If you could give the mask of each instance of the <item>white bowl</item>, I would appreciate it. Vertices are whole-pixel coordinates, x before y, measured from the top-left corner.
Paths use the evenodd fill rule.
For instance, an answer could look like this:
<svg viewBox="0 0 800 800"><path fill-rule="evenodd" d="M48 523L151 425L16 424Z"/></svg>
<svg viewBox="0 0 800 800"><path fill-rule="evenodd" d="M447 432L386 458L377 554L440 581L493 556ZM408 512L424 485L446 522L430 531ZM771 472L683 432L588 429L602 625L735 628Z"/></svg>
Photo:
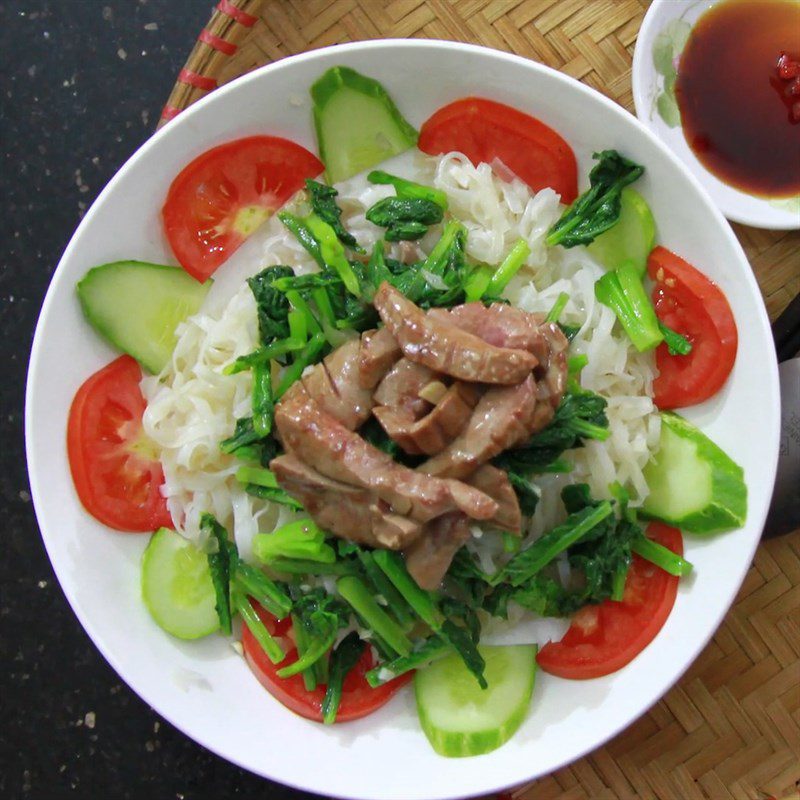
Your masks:
<svg viewBox="0 0 800 800"><path fill-rule="evenodd" d="M718 207L729 220L766 229L785 230L800 229L800 197L770 199L746 193L722 181L707 169L697 157L686 141L675 105L666 117L659 111L658 103L664 90L664 77L657 71L654 61L654 47L664 44L664 39L671 39L676 57L681 52L689 32L700 16L720 0L653 0L646 14L637 37L632 68L632 90L637 117L672 150L700 181Z"/></svg>
<svg viewBox="0 0 800 800"><path fill-rule="evenodd" d="M779 401L776 362L766 311L746 258L732 231L693 176L670 151L629 114L597 92L564 75L524 59L475 46L429 41L376 41L315 51L272 64L228 85L186 111L146 143L117 174L87 214L65 252L46 297L34 341L28 381L26 417L27 450L33 498L45 545L65 594L95 644L130 687L176 727L220 756L276 781L323 794L369 800L431 800L487 793L544 775L590 751L631 723L669 689L704 647L734 599L758 543L773 486L778 445ZM720 285L730 301L741 335L737 362L727 385L713 400L686 413L744 468L750 495L747 526L713 539L686 538L687 554L696 567L693 579L682 581L675 608L656 640L626 668L606 678L573 683L540 673L528 718L509 744L486 756L449 761L434 754L418 725L410 689L368 719L327 728L296 717L264 691L226 639L218 635L195 643L178 642L156 627L139 598L139 564L147 537L114 533L94 521L80 506L70 478L65 442L68 405L81 382L115 356L83 320L73 287L86 270L99 263L128 258L175 263L162 238L159 211L171 180L190 159L212 146L240 136L266 132L286 136L314 150L307 88L327 68L343 63L382 81L410 121L417 126L439 106L465 95L484 95L535 115L561 132L574 147L585 184L592 152L615 147L648 169L638 186L652 206L661 242L694 263ZM246 244L218 274L217 288L253 256Z"/></svg>

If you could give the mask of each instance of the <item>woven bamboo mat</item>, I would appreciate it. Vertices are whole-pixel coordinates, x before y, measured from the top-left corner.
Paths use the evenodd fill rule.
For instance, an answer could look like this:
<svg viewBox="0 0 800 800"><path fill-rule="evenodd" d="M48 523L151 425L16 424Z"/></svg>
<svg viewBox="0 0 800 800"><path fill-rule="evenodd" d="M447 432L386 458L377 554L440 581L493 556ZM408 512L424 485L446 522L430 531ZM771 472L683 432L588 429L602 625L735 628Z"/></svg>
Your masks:
<svg viewBox="0 0 800 800"><path fill-rule="evenodd" d="M800 779L800 531L761 545L736 602L716 636L677 686L659 703L613 741L565 769L511 793L514 800L761 800L768 798L797 798ZM165 106L162 123L219 85L264 64L293 54L341 42L389 37L445 39L483 44L543 62L592 86L633 112L630 71L635 38L650 0L221 0L206 29L202 32ZM733 226L747 253L773 319L800 290L800 232L774 232Z"/></svg>

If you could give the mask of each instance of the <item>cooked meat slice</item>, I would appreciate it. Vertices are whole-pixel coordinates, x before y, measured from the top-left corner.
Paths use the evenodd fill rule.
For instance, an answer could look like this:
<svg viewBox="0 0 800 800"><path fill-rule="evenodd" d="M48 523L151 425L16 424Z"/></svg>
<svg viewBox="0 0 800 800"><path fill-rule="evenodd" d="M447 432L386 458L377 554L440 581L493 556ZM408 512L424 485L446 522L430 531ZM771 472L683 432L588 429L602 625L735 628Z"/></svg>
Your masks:
<svg viewBox="0 0 800 800"><path fill-rule="evenodd" d="M435 480L398 464L387 454L377 449L322 410L300 383L296 383L277 405L275 419L277 428L285 447L327 477L355 486L369 489L390 506L391 511L423 522L457 509L475 519L489 519L497 512L497 504L482 492L453 480Z"/></svg>
<svg viewBox="0 0 800 800"><path fill-rule="evenodd" d="M543 316L533 314L504 303L494 303L487 307L479 302L471 302L454 307L450 310L444 309L432 309L429 314L439 320L456 326L472 334L497 347L502 347L526 350L534 354L539 360L546 355L546 345L539 327L543 320Z"/></svg>
<svg viewBox="0 0 800 800"><path fill-rule="evenodd" d="M417 420L407 412L388 406L378 406L373 409L373 413L388 435L410 454L421 454L434 455L444 449L463 429L468 422L474 407L481 395L478 386L455 381L446 391L443 397L428 414Z"/></svg>
<svg viewBox="0 0 800 800"><path fill-rule="evenodd" d="M421 390L436 378L436 373L424 365L413 362L406 358L400 358L389 371L377 387L374 396L374 404L390 407L402 415L417 420L430 409L430 404L418 396Z"/></svg>
<svg viewBox="0 0 800 800"><path fill-rule="evenodd" d="M464 478L473 473L479 466L506 449L520 444L534 432L538 423L537 407L545 404L537 403L537 388L532 374L515 386L494 387L486 391L476 406L465 429L449 446L418 468L421 472L442 477Z"/></svg>
<svg viewBox="0 0 800 800"><path fill-rule="evenodd" d="M361 426L369 417L373 403L371 392L359 385L359 340L355 339L343 344L331 353L302 378L302 382L308 392L324 411L334 417L349 429L354 430Z"/></svg>
<svg viewBox="0 0 800 800"><path fill-rule="evenodd" d="M545 323L543 315L530 313L506 304L495 303L487 307L477 301L454 307L449 311L445 309L432 309L427 315L444 324L449 323L484 340L493 346L526 350L534 355L539 363L533 372L540 383L539 392L540 399L548 399L555 409L559 404L566 386L566 353L568 341L556 323Z"/></svg>
<svg viewBox="0 0 800 800"><path fill-rule="evenodd" d="M452 513L437 518L427 523L421 536L404 551L405 563L410 574L421 588L433 591L439 587L456 553L470 537L468 518L461 513Z"/></svg>
<svg viewBox="0 0 800 800"><path fill-rule="evenodd" d="M349 485L326 477L292 454L286 454L271 460L270 467L282 488L300 502L318 525L341 538L370 546L400 549L409 545L419 536L423 528L422 523L391 513L375 494L369 490Z"/></svg>
<svg viewBox="0 0 800 800"><path fill-rule="evenodd" d="M454 325L429 316L387 282L383 282L375 295L374 304L386 326L396 338L404 354L409 360L423 364L438 372L466 381L508 385L522 382L538 362L530 352L516 349L496 347Z"/></svg>
<svg viewBox="0 0 800 800"><path fill-rule="evenodd" d="M560 403L566 388L567 378L567 362L566 353L569 343L565 336L556 323L548 323L541 326L549 345L549 357L547 361L542 363L541 368L545 374L541 376L536 373L539 380L540 396L544 400L546 393L553 409L557 408Z"/></svg>
<svg viewBox="0 0 800 800"><path fill-rule="evenodd" d="M517 496L505 472L489 464L484 464L469 477L466 482L490 496L498 503L498 511L489 523L493 526L517 535L521 533L522 518Z"/></svg>
<svg viewBox="0 0 800 800"><path fill-rule="evenodd" d="M365 389L374 389L388 371L403 354L396 340L386 327L375 330L367 331L362 334L359 355L359 385Z"/></svg>

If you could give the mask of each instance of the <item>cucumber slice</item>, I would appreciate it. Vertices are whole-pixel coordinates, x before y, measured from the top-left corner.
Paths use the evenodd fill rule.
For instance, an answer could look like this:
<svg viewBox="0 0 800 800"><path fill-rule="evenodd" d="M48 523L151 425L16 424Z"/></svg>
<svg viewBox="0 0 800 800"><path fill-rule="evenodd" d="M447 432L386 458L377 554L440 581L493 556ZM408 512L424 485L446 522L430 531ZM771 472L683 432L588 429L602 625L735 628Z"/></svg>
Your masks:
<svg viewBox="0 0 800 800"><path fill-rule="evenodd" d="M669 523L691 533L707 534L739 527L745 523L747 508L747 488L743 478L743 469L698 429L677 414L665 411L661 416L660 448L644 469L644 476L651 491L642 508L642 515Z"/></svg>
<svg viewBox="0 0 800 800"><path fill-rule="evenodd" d="M655 223L651 210L642 196L630 187L625 187L621 193L621 212L618 222L608 230L598 236L588 247L589 252L608 269L612 270L626 263L633 265L637 270L640 276L644 276L648 257L653 248L655 239Z"/></svg>
<svg viewBox="0 0 800 800"><path fill-rule="evenodd" d="M208 565L207 555L173 530L162 528L154 533L143 555L141 584L143 600L156 623L167 632L181 639L196 639L212 633L219 628L219 618L215 607L216 597Z"/></svg>
<svg viewBox="0 0 800 800"><path fill-rule="evenodd" d="M175 329L179 323L198 311L212 284L210 280L200 284L181 268L134 261L119 261L90 269L77 286L78 296L85 316L95 329L114 346L132 356L152 373L159 373L168 362L176 342Z"/></svg>
<svg viewBox="0 0 800 800"><path fill-rule="evenodd" d="M446 757L461 757L485 754L503 745L520 726L527 713L534 685L537 647L533 645L478 646L486 663L485 674L489 688L482 690L459 656L453 653L416 672L414 682L417 707L422 728L436 752Z"/></svg>
<svg viewBox="0 0 800 800"><path fill-rule="evenodd" d="M311 87L311 95L314 105L313 113L321 159L325 166L328 179L331 183L339 182L376 165L414 146L419 134L403 117L382 85L376 81L346 67L333 67L323 74Z"/></svg>

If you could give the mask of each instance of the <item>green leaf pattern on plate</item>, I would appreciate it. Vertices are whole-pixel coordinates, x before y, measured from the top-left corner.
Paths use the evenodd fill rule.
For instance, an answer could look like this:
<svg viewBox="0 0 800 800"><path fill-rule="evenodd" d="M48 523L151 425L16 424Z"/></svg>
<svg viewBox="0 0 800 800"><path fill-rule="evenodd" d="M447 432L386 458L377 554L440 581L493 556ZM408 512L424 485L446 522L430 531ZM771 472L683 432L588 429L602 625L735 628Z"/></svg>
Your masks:
<svg viewBox="0 0 800 800"><path fill-rule="evenodd" d="M774 198L769 200L770 205L777 209L795 214L800 215L800 195L786 198Z"/></svg>
<svg viewBox="0 0 800 800"><path fill-rule="evenodd" d="M677 77L677 61L689 37L691 30L691 25L683 19L674 19L669 22L655 40L652 53L654 67L662 79L662 86L655 99L655 106L663 121L670 127L676 127L680 125L680 114L674 91L675 84Z"/></svg>

